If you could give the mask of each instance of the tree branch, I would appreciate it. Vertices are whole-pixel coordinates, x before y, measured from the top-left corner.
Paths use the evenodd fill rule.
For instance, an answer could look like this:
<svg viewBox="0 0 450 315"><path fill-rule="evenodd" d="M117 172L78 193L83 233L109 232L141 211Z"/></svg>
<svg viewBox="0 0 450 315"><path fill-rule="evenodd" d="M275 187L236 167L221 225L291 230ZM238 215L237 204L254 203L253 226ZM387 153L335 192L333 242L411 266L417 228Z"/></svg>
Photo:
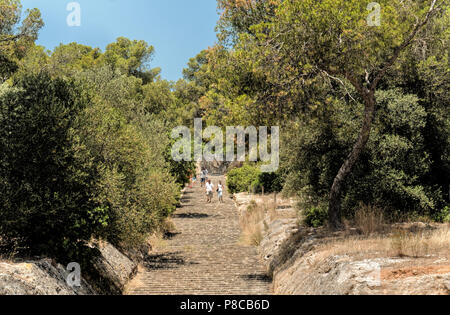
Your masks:
<svg viewBox="0 0 450 315"><path fill-rule="evenodd" d="M429 10L426 15L423 21L415 25L411 33L405 40L401 45L394 49L394 53L391 59L388 60L379 73L378 73L370 87L371 90L374 91L380 81L384 76L388 70L396 61L399 57L401 52L412 43L413 40L421 28L425 26L429 21L439 6L435 6L438 0L433 0Z"/></svg>
<svg viewBox="0 0 450 315"><path fill-rule="evenodd" d="M346 74L346 78L356 89L360 94L363 98L364 97L368 94L367 93L359 82L358 80L357 80L352 76L348 74Z"/></svg>
<svg viewBox="0 0 450 315"><path fill-rule="evenodd" d="M347 95L356 103L358 102L353 98L353 97L346 87L344 82L340 79L339 78L329 74L328 72L324 70L320 70L321 72L331 79L332 79L340 83L344 89Z"/></svg>

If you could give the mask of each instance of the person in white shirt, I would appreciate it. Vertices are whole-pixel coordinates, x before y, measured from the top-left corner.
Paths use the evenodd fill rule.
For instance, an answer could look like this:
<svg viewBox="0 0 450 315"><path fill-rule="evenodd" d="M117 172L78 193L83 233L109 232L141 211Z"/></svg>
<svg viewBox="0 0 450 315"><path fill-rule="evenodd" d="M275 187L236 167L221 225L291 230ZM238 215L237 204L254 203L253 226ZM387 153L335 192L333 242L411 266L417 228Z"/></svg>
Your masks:
<svg viewBox="0 0 450 315"><path fill-rule="evenodd" d="M211 181L212 180L208 180L206 184L207 203L211 203L212 202L214 186Z"/></svg>
<svg viewBox="0 0 450 315"><path fill-rule="evenodd" d="M218 198L220 203L224 203L223 200L223 186L221 181L219 181L218 188L217 187Z"/></svg>

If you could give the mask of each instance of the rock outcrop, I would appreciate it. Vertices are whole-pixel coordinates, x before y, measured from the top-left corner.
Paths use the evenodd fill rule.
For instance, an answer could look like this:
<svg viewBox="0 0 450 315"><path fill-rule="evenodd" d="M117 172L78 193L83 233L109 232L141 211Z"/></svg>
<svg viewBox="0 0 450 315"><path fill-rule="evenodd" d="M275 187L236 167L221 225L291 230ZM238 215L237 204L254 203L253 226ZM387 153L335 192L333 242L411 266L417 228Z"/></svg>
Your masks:
<svg viewBox="0 0 450 315"><path fill-rule="evenodd" d="M67 284L66 280L70 273L64 267L58 264L53 264L51 260L45 259L40 261L18 263L0 262L0 295L91 295L95 293L91 286L82 278L80 287L72 287Z"/></svg>
<svg viewBox="0 0 450 315"><path fill-rule="evenodd" d="M430 255L421 258L403 257L385 257L381 254L374 253L376 258L371 258L364 255L341 255L333 254L333 248L337 239L344 240L350 236L340 233L331 234L322 229L307 228L298 224L298 219L281 216L283 211L277 210L274 216L268 215L264 217L264 236L259 246L259 252L266 266L268 275L273 279L273 289L275 294L288 295L444 295L450 295L450 272L449 251L442 256L436 255ZM241 216L245 214L250 203L254 209L264 205L268 202L260 196L245 194L236 194L235 199ZM427 231L434 228L422 223L394 225L394 228L411 233ZM348 233L357 240L357 229L349 229ZM329 248L329 252L324 252L324 248ZM289 209L289 202L285 202Z"/></svg>
<svg viewBox="0 0 450 315"><path fill-rule="evenodd" d="M122 294L126 285L136 274L138 266L136 262L132 260L110 244L102 241L98 246L101 256L96 259L94 266L94 279L95 286L99 291L111 294Z"/></svg>
<svg viewBox="0 0 450 315"><path fill-rule="evenodd" d="M319 248L323 241L322 236L311 229L301 228L294 232L291 225L285 224L280 226L281 222L272 225L261 245L268 243L277 244L274 248L272 255L266 253L272 247L262 246L261 250L273 279L274 293L285 295L423 295L450 295L450 266L447 260L429 257L422 260L414 258L396 258L384 257L368 259L363 259L346 255L331 255L324 259L322 257L318 258L322 253ZM272 241L274 235L283 235L282 229L286 231L283 243L279 246L279 241Z"/></svg>
<svg viewBox="0 0 450 315"><path fill-rule="evenodd" d="M408 259L379 258L356 261L347 256L332 256L317 265L311 264L314 251L294 260L288 267L280 270L274 276L274 289L277 294L294 295L417 295L450 295L450 271L442 266L438 266L429 274L417 274L413 273L402 278L390 278L386 276L386 270L393 269L401 270L401 267L394 267L408 263ZM443 274L438 273L442 267Z"/></svg>
<svg viewBox="0 0 450 315"><path fill-rule="evenodd" d="M137 271L137 263L125 255L109 243L102 242L97 244L100 254L95 260L90 270L81 270L81 287L69 286L66 280L70 273L64 266L55 263L49 259L44 259L35 261L15 262L0 262L0 295L81 295L112 294L117 295L122 294L126 284L130 281Z"/></svg>
<svg viewBox="0 0 450 315"><path fill-rule="evenodd" d="M283 253L282 252L283 246L286 242L294 233L298 232L298 225L296 219L277 219L269 224L266 234L261 243L259 249L262 257L267 268L268 275L272 275L276 268L281 262Z"/></svg>

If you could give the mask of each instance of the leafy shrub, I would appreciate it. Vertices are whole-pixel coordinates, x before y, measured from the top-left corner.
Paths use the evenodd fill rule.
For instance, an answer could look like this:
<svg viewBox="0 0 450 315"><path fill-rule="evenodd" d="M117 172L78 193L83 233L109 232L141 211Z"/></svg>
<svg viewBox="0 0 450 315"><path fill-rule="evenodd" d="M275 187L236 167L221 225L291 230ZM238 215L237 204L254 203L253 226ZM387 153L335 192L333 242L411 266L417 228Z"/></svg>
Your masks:
<svg viewBox="0 0 450 315"><path fill-rule="evenodd" d="M277 173L262 173L257 165L256 166L247 164L239 168L235 168L228 172L227 177L227 185L229 190L233 193L248 192L249 188L253 191L257 192L261 192L264 186L264 191L268 193L273 192L279 192L283 189L282 176Z"/></svg>
<svg viewBox="0 0 450 315"><path fill-rule="evenodd" d="M276 192L281 192L283 188L282 175L278 173L261 173L259 177L259 181L262 186L267 193Z"/></svg>
<svg viewBox="0 0 450 315"><path fill-rule="evenodd" d="M2 207L0 213L0 235L8 240L20 243L34 253L61 257L65 260L74 255L78 255L85 242L104 225L107 219L102 208L92 198L97 172L94 166L79 159L74 146L74 132L79 122L78 117L85 104L73 84L58 79L53 80L44 74L36 76L29 76L21 79L14 88L0 97L0 203Z"/></svg>
<svg viewBox="0 0 450 315"><path fill-rule="evenodd" d="M150 114L143 114L143 106L134 92L140 83L136 78L119 75L105 68L101 68L97 71L88 71L79 75L83 90L90 94L93 100L83 114L83 124L79 131L80 137L80 154L88 160L94 161L99 174L96 184L96 202L108 209L109 223L99 236L122 248L134 248L143 244L151 233L159 228L169 214L173 212L181 189L172 173L179 170L172 168L166 157L171 144L166 127ZM183 173L178 179L183 180Z"/></svg>
<svg viewBox="0 0 450 315"><path fill-rule="evenodd" d="M250 187L253 189L259 189L261 186L260 179L261 171L255 166L247 165L242 166L244 167L234 169L230 171L227 175L227 184L228 190L232 193L237 193L244 192L248 191Z"/></svg>
<svg viewBox="0 0 450 315"><path fill-rule="evenodd" d="M196 162L194 161L186 162L188 161L181 161L179 162L174 160L172 156L172 146L177 142L173 139L171 139L170 144L167 149L165 157L170 169L171 174L176 180L179 185L183 186L189 182L191 176L196 174Z"/></svg>
<svg viewBox="0 0 450 315"><path fill-rule="evenodd" d="M434 219L435 219L436 222L445 223L450 223L450 206L446 206L444 209L436 214Z"/></svg>
<svg viewBox="0 0 450 315"><path fill-rule="evenodd" d="M415 212L432 216L445 200L445 195L441 192L449 190L435 185L438 177L434 176L430 181L423 180L429 176L432 164L424 136L427 122L427 113L416 95L402 93L399 89L377 91L377 113L369 142L346 182L342 195L342 211L348 217L352 217L360 202L375 205L389 212L386 216L396 211L407 213ZM291 126L291 130L285 132L282 156L282 167L289 169L286 191L298 194L303 204L302 208L308 208L327 198L334 179L346 157L356 141L360 127L362 108L349 108L342 105L338 99L331 106L324 110L320 119L309 120L305 119Z"/></svg>
<svg viewBox="0 0 450 315"><path fill-rule="evenodd" d="M0 213L0 234L3 239L30 249L35 255L48 255L65 261L71 257L82 264L90 255L85 243L93 237L104 239L122 248L135 248L146 242L148 236L162 225L167 217L174 211L180 189L171 173L173 169L165 158L170 142L165 126L149 115L142 115L132 91L136 83L134 79L100 70L81 74L80 88L61 79L52 79L47 75L19 77L16 86L5 90L0 97L0 182L1 186L0 201L3 206Z"/></svg>
<svg viewBox="0 0 450 315"><path fill-rule="evenodd" d="M306 211L304 211L304 222L307 226L317 228L323 226L324 226L327 221L328 217L328 210L326 206L325 205L323 206L313 207Z"/></svg>

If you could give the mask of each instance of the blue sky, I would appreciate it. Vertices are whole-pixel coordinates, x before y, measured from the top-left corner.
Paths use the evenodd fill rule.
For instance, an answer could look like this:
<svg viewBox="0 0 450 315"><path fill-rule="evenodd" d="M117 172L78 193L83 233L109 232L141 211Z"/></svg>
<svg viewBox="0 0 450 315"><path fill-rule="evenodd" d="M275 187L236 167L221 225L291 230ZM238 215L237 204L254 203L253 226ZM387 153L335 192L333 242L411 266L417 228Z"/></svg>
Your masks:
<svg viewBox="0 0 450 315"><path fill-rule="evenodd" d="M68 27L66 20L70 12L66 10L67 4L73 0L22 0L24 9L38 7L41 12L46 25L41 31L37 44L45 46L49 50L62 43L76 42L94 47L105 48L107 44L113 42L118 36L124 36L131 39L144 40L155 47L156 52L151 67L161 67L163 79L176 80L182 77L182 70L186 65L189 59L216 42L216 35L214 30L218 17L216 0L93 0L77 0L81 8L81 27Z"/></svg>

